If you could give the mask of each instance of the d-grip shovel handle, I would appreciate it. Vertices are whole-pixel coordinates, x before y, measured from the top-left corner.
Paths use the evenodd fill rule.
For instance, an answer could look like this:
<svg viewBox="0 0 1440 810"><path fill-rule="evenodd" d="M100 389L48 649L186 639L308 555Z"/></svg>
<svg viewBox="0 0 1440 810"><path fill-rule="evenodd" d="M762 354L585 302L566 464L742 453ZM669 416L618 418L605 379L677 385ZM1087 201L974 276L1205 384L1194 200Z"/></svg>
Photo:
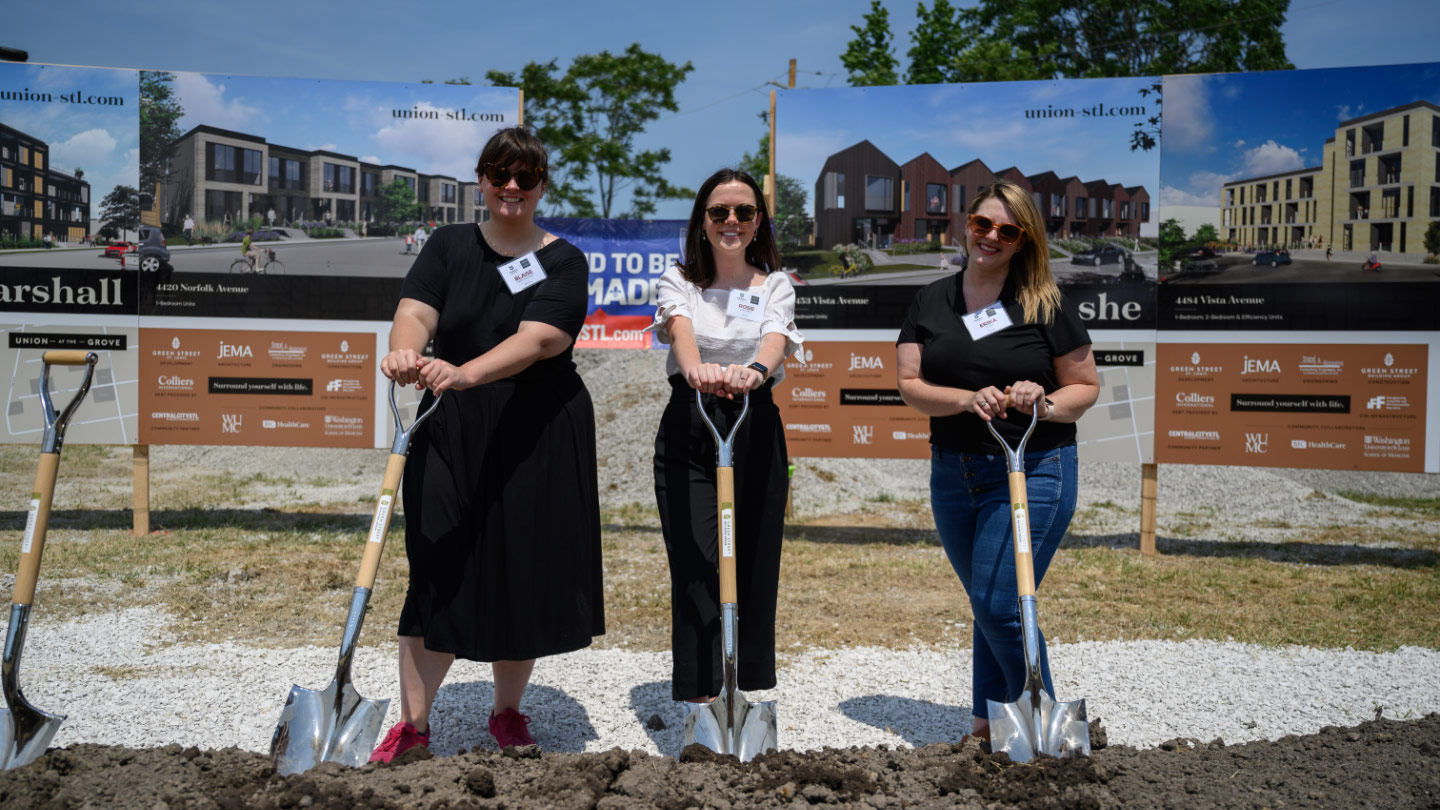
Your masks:
<svg viewBox="0 0 1440 810"><path fill-rule="evenodd" d="M72 417L90 388L98 355L93 352L71 350L44 352L40 397L45 426L34 486L32 490L12 599L14 605L32 605L48 525L64 433ZM50 394L50 365L87 365L85 377L76 393L63 412L56 413Z"/></svg>
<svg viewBox="0 0 1440 810"><path fill-rule="evenodd" d="M1034 596L1036 592L1034 577L1024 459L1025 446L1038 421L1039 407L1033 407L1031 422L1015 448L1011 448L994 427L993 418L984 423L1006 453L1017 583L1018 597Z"/></svg>
<svg viewBox="0 0 1440 810"><path fill-rule="evenodd" d="M394 500L403 474L409 444L414 432L436 409L443 394L435 396L430 407L418 415L408 429L403 427L395 395L396 383L392 380L389 387L389 403L395 430L395 435L368 537L355 587L369 590L373 587L393 511Z"/></svg>
<svg viewBox="0 0 1440 810"><path fill-rule="evenodd" d="M703 421L709 429L717 444L717 491L720 600L722 604L736 604L738 599L736 582L734 489L733 468L733 443L739 429L748 414L748 391L744 396L742 409L727 436L722 439L718 430L708 415L704 406L703 394L697 389L696 394L697 407Z"/></svg>

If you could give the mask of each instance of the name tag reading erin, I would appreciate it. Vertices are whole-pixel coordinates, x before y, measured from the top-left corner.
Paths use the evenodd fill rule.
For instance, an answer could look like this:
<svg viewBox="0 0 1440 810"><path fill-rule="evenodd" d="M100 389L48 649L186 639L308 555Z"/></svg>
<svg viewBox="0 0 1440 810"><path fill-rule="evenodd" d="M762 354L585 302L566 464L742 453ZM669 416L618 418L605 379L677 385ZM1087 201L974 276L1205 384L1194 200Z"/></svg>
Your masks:
<svg viewBox="0 0 1440 810"><path fill-rule="evenodd" d="M767 295L757 294L747 290L731 290L726 312L727 316L736 317L758 323L763 321Z"/></svg>
<svg viewBox="0 0 1440 810"><path fill-rule="evenodd" d="M1013 325L1012 321L1001 303L997 302L967 314L962 318L973 340L978 340L1003 330Z"/></svg>
<svg viewBox="0 0 1440 810"><path fill-rule="evenodd" d="M512 294L516 294L544 280L546 275L534 251L496 267Z"/></svg>

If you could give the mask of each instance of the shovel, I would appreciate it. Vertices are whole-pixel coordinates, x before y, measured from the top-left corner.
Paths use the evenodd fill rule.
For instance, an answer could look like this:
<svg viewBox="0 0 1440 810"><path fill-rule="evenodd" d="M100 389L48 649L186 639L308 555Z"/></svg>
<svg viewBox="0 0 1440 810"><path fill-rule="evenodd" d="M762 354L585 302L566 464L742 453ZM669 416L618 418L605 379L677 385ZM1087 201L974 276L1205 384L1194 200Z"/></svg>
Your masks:
<svg viewBox="0 0 1440 810"><path fill-rule="evenodd" d="M437 407L440 396L404 430L395 396L396 385L392 380L389 390L390 408L395 427L395 436L343 631L335 677L327 687L318 691L293 685L272 738L271 753L276 772L283 775L299 774L323 762L337 762L354 768L365 764L375 745L390 701L361 698L351 682L351 666L382 552L411 437Z"/></svg>
<svg viewBox="0 0 1440 810"><path fill-rule="evenodd" d="M65 718L38 709L23 696L18 683L18 673L41 561L64 434L73 415L91 386L97 354L80 350L45 351L39 396L45 425L38 468L23 536L0 672L0 686L6 706L0 712L0 767L11 769L27 765L44 753ZM83 381L68 406L57 416L49 391L51 365L87 366Z"/></svg>
<svg viewBox="0 0 1440 810"><path fill-rule="evenodd" d="M705 410L703 396L697 389L696 395L699 411L717 444L717 491L719 542L719 575L724 661L724 684L718 697L708 704L685 703L684 746L697 742L718 753L737 756L741 762L748 762L757 755L778 748L775 701L750 703L737 689L738 613L735 558L735 529L734 488L732 454L734 439L748 412L748 392L739 416L723 440Z"/></svg>
<svg viewBox="0 0 1440 810"><path fill-rule="evenodd" d="M1038 752L1059 758L1086 756L1090 754L1089 732L1085 700L1057 703L1043 686L1039 660L1039 636L1024 461L1024 447L1037 422L1039 407L1033 409L1030 425L1013 450L999 434L990 420L985 424L1006 452L1018 596L1027 673L1024 691L1014 703L988 702L992 752L1005 752L1013 762L1029 762Z"/></svg>

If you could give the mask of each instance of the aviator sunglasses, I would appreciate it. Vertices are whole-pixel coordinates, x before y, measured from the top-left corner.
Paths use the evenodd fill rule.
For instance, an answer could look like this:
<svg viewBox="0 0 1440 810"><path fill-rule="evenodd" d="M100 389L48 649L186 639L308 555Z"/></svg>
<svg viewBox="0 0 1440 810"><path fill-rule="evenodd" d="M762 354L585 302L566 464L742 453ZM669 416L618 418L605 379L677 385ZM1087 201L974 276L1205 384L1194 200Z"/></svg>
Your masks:
<svg viewBox="0 0 1440 810"><path fill-rule="evenodd" d="M969 218L969 230L977 237L985 237L994 229L998 241L1005 245L1014 245L1020 240L1024 233L1023 229L1017 225L1009 223L997 224L987 217L973 214Z"/></svg>
<svg viewBox="0 0 1440 810"><path fill-rule="evenodd" d="M546 168L530 169L523 169L513 172L508 167L487 163L482 168L482 173L490 184L498 188L504 188L513 176L520 190L529 191L545 180Z"/></svg>
<svg viewBox="0 0 1440 810"><path fill-rule="evenodd" d="M726 205L720 203L707 207L706 212L711 221L718 224L723 223L728 220L730 213L733 211L739 223L750 223L755 217L758 210L757 206L752 204Z"/></svg>

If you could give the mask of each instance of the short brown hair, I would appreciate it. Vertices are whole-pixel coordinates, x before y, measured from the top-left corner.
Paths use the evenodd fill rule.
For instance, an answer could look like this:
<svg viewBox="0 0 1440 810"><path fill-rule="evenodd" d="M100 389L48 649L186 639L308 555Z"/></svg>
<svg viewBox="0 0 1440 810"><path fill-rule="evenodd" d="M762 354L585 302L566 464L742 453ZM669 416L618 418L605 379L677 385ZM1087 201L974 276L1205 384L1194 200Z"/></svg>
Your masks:
<svg viewBox="0 0 1440 810"><path fill-rule="evenodd" d="M491 164L507 167L517 163L527 169L544 169L548 167L548 154L545 146L533 132L520 126L497 130L481 150L476 167L476 175L482 174L485 166Z"/></svg>

